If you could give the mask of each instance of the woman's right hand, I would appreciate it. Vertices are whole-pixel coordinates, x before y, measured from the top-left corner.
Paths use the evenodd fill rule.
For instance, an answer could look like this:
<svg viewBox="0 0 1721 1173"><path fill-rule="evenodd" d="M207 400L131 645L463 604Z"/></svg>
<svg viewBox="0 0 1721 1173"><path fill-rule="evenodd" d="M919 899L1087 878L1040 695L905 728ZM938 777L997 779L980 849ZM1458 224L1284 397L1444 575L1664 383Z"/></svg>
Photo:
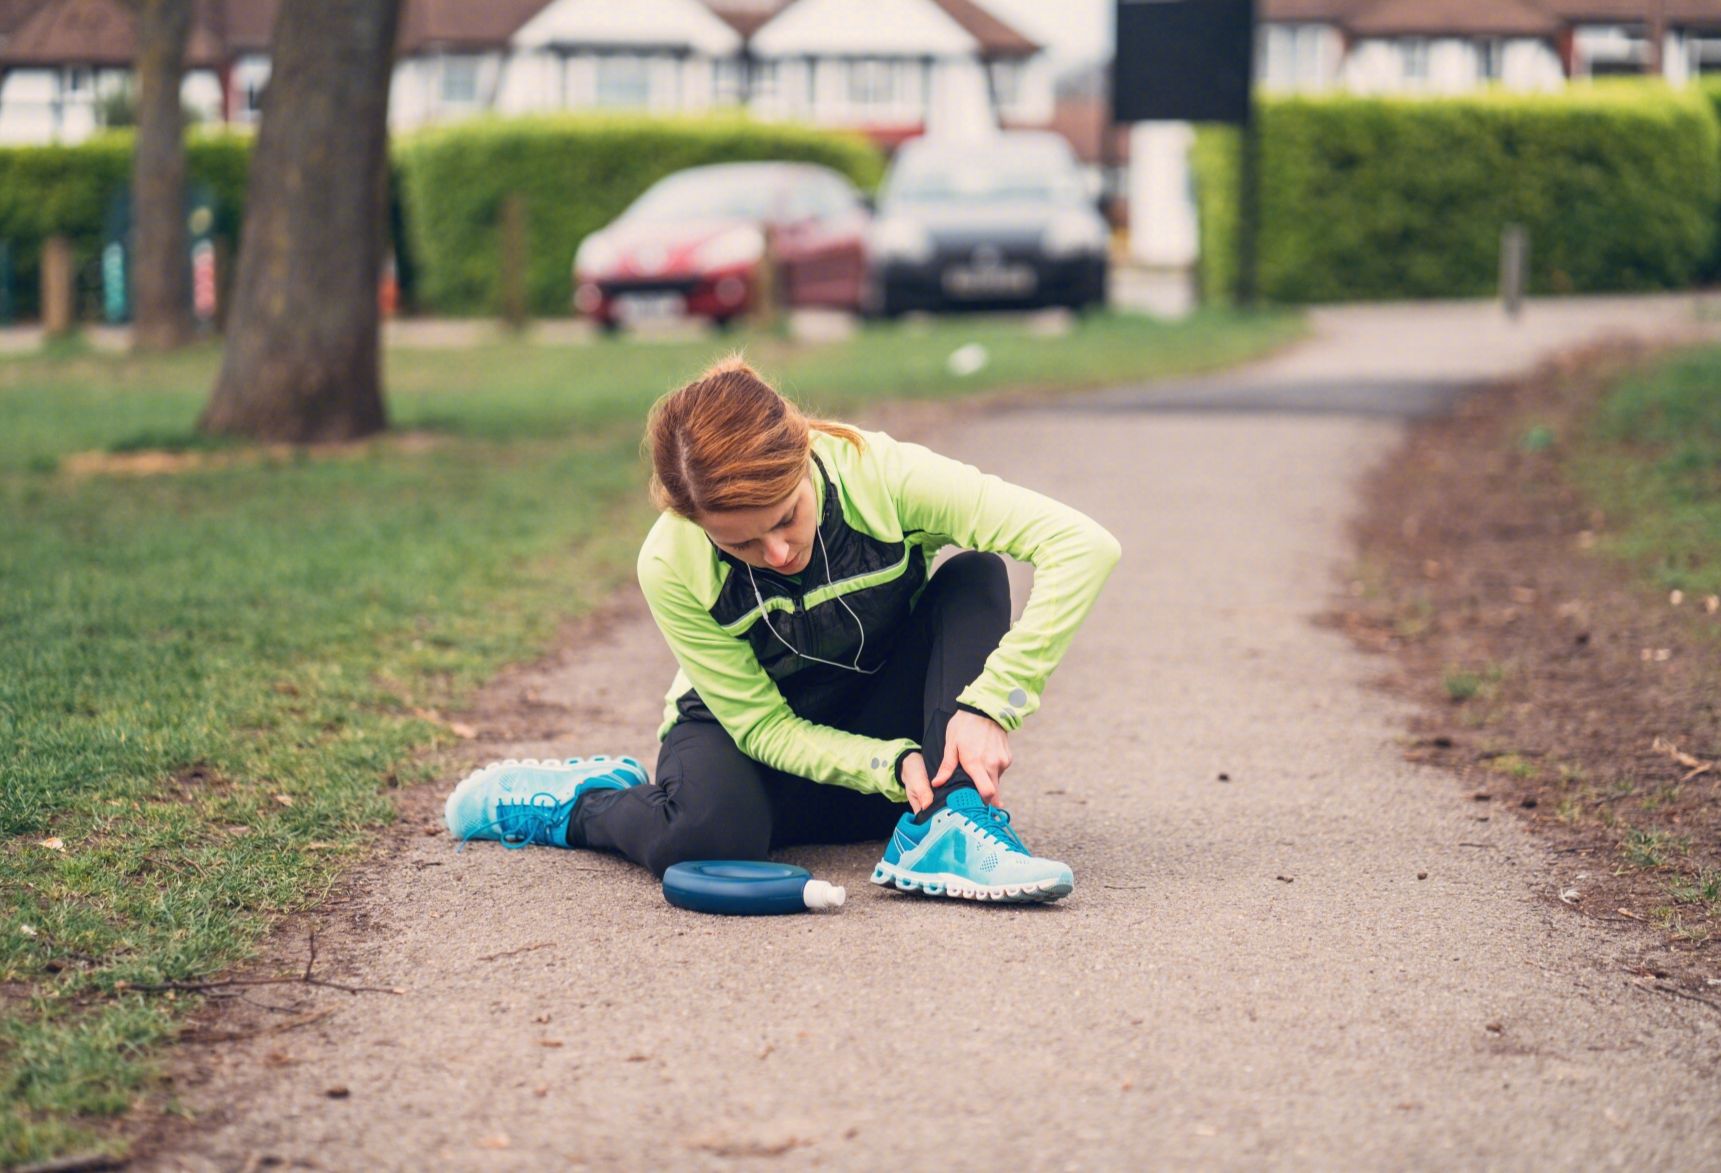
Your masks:
<svg viewBox="0 0 1721 1173"><path fill-rule="evenodd" d="M908 801L912 811L917 814L931 804L933 796L924 756L918 751L913 751L903 758L901 771L902 781L907 792Z"/></svg>

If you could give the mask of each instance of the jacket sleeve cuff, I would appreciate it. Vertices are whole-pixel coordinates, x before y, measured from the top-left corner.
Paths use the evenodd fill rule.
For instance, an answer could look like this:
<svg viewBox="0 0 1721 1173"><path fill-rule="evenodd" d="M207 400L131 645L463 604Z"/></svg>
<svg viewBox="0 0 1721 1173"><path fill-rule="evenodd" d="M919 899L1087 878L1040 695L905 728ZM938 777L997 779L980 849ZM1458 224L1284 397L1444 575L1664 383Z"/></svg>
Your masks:
<svg viewBox="0 0 1721 1173"><path fill-rule="evenodd" d="M918 751L918 747L911 746L902 750L897 756L894 763L894 775L899 786L903 785L902 770L903 763L909 755Z"/></svg>

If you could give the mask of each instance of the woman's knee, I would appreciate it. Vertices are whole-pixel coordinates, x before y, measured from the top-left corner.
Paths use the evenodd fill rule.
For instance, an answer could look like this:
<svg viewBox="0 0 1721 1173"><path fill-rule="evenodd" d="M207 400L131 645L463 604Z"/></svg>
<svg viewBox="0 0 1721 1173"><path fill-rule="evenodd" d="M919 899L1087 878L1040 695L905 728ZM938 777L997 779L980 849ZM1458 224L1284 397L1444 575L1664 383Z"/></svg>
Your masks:
<svg viewBox="0 0 1721 1173"><path fill-rule="evenodd" d="M659 875L672 864L697 859L759 859L767 854L772 831L772 812L758 764L742 755L721 727L700 725L673 729L660 757L658 778L663 822L641 861Z"/></svg>
<svg viewBox="0 0 1721 1173"><path fill-rule="evenodd" d="M983 607L1000 617L1007 628L1011 610L1010 587L1006 563L1001 556L993 552L964 551L953 556L939 566L933 577L933 584L943 583L944 590L962 598L967 605Z"/></svg>

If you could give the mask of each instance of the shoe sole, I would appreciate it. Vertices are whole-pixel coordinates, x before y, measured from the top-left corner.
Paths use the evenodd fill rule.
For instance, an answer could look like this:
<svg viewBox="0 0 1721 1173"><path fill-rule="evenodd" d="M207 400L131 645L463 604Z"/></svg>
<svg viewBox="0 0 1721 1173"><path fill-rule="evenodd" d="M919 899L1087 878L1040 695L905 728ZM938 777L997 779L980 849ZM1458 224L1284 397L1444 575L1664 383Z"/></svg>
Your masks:
<svg viewBox="0 0 1721 1173"><path fill-rule="evenodd" d="M980 885L948 873L927 876L902 870L882 861L875 868L869 880L875 885L895 888L902 891L917 891L926 895L989 902L1016 903L1048 903L1062 898L1073 892L1073 879L1067 882L1056 878L1025 885Z"/></svg>

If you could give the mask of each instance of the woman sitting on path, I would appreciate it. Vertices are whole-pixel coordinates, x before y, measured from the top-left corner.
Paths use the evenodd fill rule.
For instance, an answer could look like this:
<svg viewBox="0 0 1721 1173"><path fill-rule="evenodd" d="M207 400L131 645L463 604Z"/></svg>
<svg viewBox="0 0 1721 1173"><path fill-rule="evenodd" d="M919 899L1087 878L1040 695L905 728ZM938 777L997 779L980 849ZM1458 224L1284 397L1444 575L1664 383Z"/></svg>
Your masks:
<svg viewBox="0 0 1721 1173"><path fill-rule="evenodd" d="M681 668L667 698L654 786L633 759L496 764L474 773L448 798L446 819L454 836L616 851L660 874L676 861L759 858L790 844L890 840L872 881L935 894L1010 901L1056 900L1074 887L1068 866L1030 855L998 806L1000 777L1012 761L1007 736L1038 706L1041 692L1120 554L1109 532L1074 509L913 444L805 416L737 358L660 400L649 417L654 499L663 511L643 545L637 571L648 605ZM1003 553L1033 563L1036 577L1024 612L1013 628ZM969 547L932 572L933 557L946 545Z"/></svg>

